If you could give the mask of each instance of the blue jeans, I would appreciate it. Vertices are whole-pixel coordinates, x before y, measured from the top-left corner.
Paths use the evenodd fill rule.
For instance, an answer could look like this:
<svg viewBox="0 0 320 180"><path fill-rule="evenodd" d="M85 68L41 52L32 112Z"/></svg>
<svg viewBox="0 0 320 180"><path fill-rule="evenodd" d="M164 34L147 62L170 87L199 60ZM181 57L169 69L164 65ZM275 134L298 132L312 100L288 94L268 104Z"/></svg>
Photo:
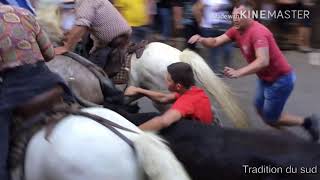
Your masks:
<svg viewBox="0 0 320 180"><path fill-rule="evenodd" d="M9 171L7 161L8 163L9 144L10 128L12 112L11 110L3 109L1 110L0 108L0 179L7 180L9 180ZM3 98L4 85L1 79L0 84L0 99L4 99Z"/></svg>
<svg viewBox="0 0 320 180"><path fill-rule="evenodd" d="M264 121L268 124L273 125L279 120L283 110L284 106L292 91L294 87L295 79L296 81L296 76L294 72L291 72L290 74L284 75L280 77L274 82L272 83L268 82L258 79L257 82L257 89L255 101L255 105L256 109L261 116Z"/></svg>
<svg viewBox="0 0 320 180"><path fill-rule="evenodd" d="M209 59L208 64L215 73L218 73L222 72L225 66L230 66L231 59L232 53L233 48L231 43L229 43L218 47L212 48L210 48ZM201 28L201 32L202 36L207 37L216 37L221 35L224 34L225 31L212 28ZM221 25L223 27L228 25Z"/></svg>
<svg viewBox="0 0 320 180"><path fill-rule="evenodd" d="M172 30L171 17L171 10L168 8L161 8L160 7L159 12L161 19L161 33L162 35L166 40L171 37Z"/></svg>
<svg viewBox="0 0 320 180"><path fill-rule="evenodd" d="M149 32L149 27L147 26L141 26L137 27L132 27L132 41L135 43L137 43L143 40L145 40Z"/></svg>
<svg viewBox="0 0 320 180"><path fill-rule="evenodd" d="M8 162L9 144L10 129L11 121L11 115L12 115L11 111L4 111L0 112L0 179L3 180L9 180L9 169L7 162Z"/></svg>

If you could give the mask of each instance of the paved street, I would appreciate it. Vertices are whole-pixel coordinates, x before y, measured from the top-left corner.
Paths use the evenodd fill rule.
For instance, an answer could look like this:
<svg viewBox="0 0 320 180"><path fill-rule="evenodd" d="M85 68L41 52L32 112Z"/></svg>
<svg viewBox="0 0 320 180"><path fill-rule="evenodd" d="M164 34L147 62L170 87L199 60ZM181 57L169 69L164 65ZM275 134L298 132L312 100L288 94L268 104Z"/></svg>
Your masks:
<svg viewBox="0 0 320 180"><path fill-rule="evenodd" d="M288 112L303 116L309 115L312 113L320 113L320 66L309 65L308 55L293 51L289 51L284 53L290 63L294 68L297 75L297 79L295 88L285 108L285 111ZM253 76L244 77L239 79L225 79L225 81L231 86L235 93L239 98L242 106L249 115L249 120L251 128L260 129L275 130L265 125L255 112L252 104L254 96L255 88L255 82L256 78L253 74ZM234 59L233 63L236 68L245 64L245 62L240 54L238 49L235 49ZM289 132L293 133L301 137L306 138L308 137L306 133L300 128L294 127L286 128ZM155 110L151 107L149 101L145 99L139 101L139 103L142 108L142 111L146 112ZM224 125L228 127L231 126L230 122L225 122Z"/></svg>
<svg viewBox="0 0 320 180"><path fill-rule="evenodd" d="M320 90L320 66L316 66L310 65L308 59L308 55L292 51L287 51L285 54L289 62L293 67L296 73L297 77L296 85L294 90L289 99L285 108L285 112L288 112L303 116L308 115L312 113L320 113L320 98L319 94ZM245 107L250 117L250 121L253 128L261 128L263 129L268 128L257 115L254 110L252 104L254 96L255 90L255 84L256 76L249 76L235 80L225 80L230 84L234 90L239 96L241 100L241 104ZM304 136L304 132L299 128L290 128L290 131L300 135ZM242 63L237 63L239 67L245 63L242 58L237 52L235 60Z"/></svg>

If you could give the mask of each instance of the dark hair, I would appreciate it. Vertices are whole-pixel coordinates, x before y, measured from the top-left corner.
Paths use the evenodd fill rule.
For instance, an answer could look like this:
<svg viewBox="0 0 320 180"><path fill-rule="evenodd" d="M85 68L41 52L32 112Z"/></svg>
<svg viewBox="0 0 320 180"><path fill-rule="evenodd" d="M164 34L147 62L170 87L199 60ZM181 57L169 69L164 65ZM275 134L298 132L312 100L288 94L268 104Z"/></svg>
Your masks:
<svg viewBox="0 0 320 180"><path fill-rule="evenodd" d="M167 67L167 70L171 77L174 82L183 85L184 87L188 89L189 88L195 84L194 76L192 68L189 64L182 62L178 62L172 64Z"/></svg>
<svg viewBox="0 0 320 180"><path fill-rule="evenodd" d="M255 4L252 0L236 0L234 3L234 7L238 8L240 5L241 7L241 5L251 9L255 9L256 5Z"/></svg>

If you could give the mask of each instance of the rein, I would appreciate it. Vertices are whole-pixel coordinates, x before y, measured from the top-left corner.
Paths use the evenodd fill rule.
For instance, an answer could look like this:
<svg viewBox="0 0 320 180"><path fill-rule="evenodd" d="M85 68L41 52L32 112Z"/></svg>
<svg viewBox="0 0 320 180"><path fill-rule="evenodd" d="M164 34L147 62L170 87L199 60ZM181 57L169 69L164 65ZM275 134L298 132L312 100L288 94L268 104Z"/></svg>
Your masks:
<svg viewBox="0 0 320 180"><path fill-rule="evenodd" d="M62 110L59 112L62 112L69 113L73 115L77 115L81 116L86 117L93 120L98 123L106 127L113 132L123 140L130 146L135 150L133 142L125 136L118 130L116 129L119 129L133 133L138 134L138 132L132 130L124 127L109 120L96 115L80 111L81 110L73 111L69 111Z"/></svg>
<svg viewBox="0 0 320 180"><path fill-rule="evenodd" d="M101 82L101 79L108 78L107 74L104 71L104 70L97 66L93 63L79 55L75 53L71 52L68 52L64 54L63 55L68 57L84 66L88 68L90 72L92 72Z"/></svg>
<svg viewBox="0 0 320 180"><path fill-rule="evenodd" d="M23 133L23 131L27 131L27 130L32 128L35 124L42 124L44 123L49 125L49 128L50 132L47 132L46 135L49 136L52 131L54 127L50 127L52 124L52 122L48 121L46 117L49 116L53 116L59 113L64 114L62 118L58 120L53 120L54 122L53 123L57 122L61 120L65 117L65 115L70 115L68 114L86 117L102 125L110 130L123 140L131 147L135 150L133 142L120 132L118 129L137 134L139 134L139 133L135 131L122 126L107 119L96 115L84 112L83 113L80 109L64 108L57 108L52 110L45 113L41 113L29 119L24 123L22 125L17 132Z"/></svg>
<svg viewBox="0 0 320 180"><path fill-rule="evenodd" d="M88 60L77 54L72 52L68 52L63 55L67 57L68 57L77 62L85 67L91 72L95 75L99 82L103 96L104 96L104 101L106 101L108 97L109 99L115 96L117 97L119 96L119 92L108 76L104 71L104 70L94 64ZM77 97L78 101L83 105L87 107L90 107L90 105L85 105L89 103L82 103L83 100L79 99L82 97Z"/></svg>

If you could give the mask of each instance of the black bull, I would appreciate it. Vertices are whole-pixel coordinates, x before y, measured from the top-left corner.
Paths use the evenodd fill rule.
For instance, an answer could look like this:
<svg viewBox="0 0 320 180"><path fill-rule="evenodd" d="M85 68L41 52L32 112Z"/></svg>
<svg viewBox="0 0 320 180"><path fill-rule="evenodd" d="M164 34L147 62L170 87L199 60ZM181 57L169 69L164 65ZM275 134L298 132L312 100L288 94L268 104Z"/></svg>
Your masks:
<svg viewBox="0 0 320 180"><path fill-rule="evenodd" d="M231 129L204 125L194 121L186 120L182 120L167 128L159 133L168 141L169 145L177 157L183 164L193 180L211 180L215 179L238 180L316 180L320 180L320 145L307 142L287 134L271 134L271 132L261 131L254 131ZM136 115L126 113L118 109L118 112L137 125L139 125L156 114L150 114Z"/></svg>

